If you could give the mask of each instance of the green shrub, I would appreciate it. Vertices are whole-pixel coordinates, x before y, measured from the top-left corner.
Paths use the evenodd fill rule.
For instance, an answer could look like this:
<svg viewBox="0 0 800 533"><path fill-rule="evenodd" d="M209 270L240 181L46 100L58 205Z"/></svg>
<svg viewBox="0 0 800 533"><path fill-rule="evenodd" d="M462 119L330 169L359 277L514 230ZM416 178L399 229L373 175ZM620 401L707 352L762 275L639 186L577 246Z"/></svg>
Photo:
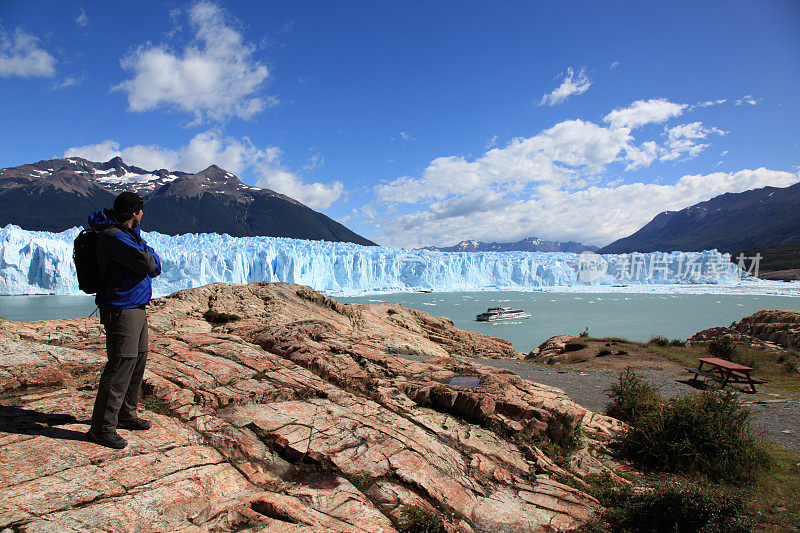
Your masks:
<svg viewBox="0 0 800 533"><path fill-rule="evenodd" d="M686 342L682 340L678 339L674 339L670 341L670 346L682 347L686 346Z"/></svg>
<svg viewBox="0 0 800 533"><path fill-rule="evenodd" d="M624 371L620 373L618 382L606 390L611 400L606 409L606 414L623 421L632 423L638 418L647 414L658 407L661 402L661 397L655 386L638 377L633 369L629 367Z"/></svg>
<svg viewBox="0 0 800 533"><path fill-rule="evenodd" d="M660 336L654 336L647 342L650 344L654 344L658 346L663 347L668 346L670 341L666 337Z"/></svg>
<svg viewBox="0 0 800 533"><path fill-rule="evenodd" d="M605 507L613 507L621 505L629 499L633 495L633 490L630 484L619 482L615 479L606 471L601 474L590 474L584 477L582 480L590 486L589 493L593 496Z"/></svg>
<svg viewBox="0 0 800 533"><path fill-rule="evenodd" d="M756 369L761 366L761 359L757 355L750 351L746 349L737 349L731 358L731 361L743 365Z"/></svg>
<svg viewBox="0 0 800 533"><path fill-rule="evenodd" d="M626 350L620 349L617 351L617 355L628 355L628 352Z"/></svg>
<svg viewBox="0 0 800 533"><path fill-rule="evenodd" d="M601 357L606 356L612 354L612 350L608 349L602 349L598 352L597 357Z"/></svg>
<svg viewBox="0 0 800 533"><path fill-rule="evenodd" d="M738 483L751 481L759 469L767 464L767 455L757 440L750 425L750 411L740 403L735 392L728 389L720 391L710 391L694 395L673 398L665 402L660 400L655 407L634 417L622 437L622 447L624 454L642 466L662 471L673 472L701 473L712 479Z"/></svg>
<svg viewBox="0 0 800 533"><path fill-rule="evenodd" d="M564 469L569 469L570 459L569 457L559 446L547 441L537 441L535 444L542 452L558 466Z"/></svg>
<svg viewBox="0 0 800 533"><path fill-rule="evenodd" d="M550 416L545 433L550 442L559 447L564 454L568 454L576 450L581 446L582 440L582 432L580 423L576 423L569 414L565 412L548 409Z"/></svg>
<svg viewBox="0 0 800 533"><path fill-rule="evenodd" d="M735 341L730 337L720 337L708 343L708 350L711 355L721 358L733 361L736 357L737 353L737 346Z"/></svg>
<svg viewBox="0 0 800 533"><path fill-rule="evenodd" d="M588 326L584 329L584 331L579 334L579 337L584 338L589 337Z"/></svg>
<svg viewBox="0 0 800 533"><path fill-rule="evenodd" d="M565 344L563 350L563 352L567 352L578 351L583 349L587 347L587 344L579 342L571 342Z"/></svg>
<svg viewBox="0 0 800 533"><path fill-rule="evenodd" d="M418 507L405 505L401 510L402 523L399 528L399 531L410 533L445 533L445 530L442 519L439 515L431 511L418 508Z"/></svg>
<svg viewBox="0 0 800 533"><path fill-rule="evenodd" d="M744 515L744 503L741 498L726 496L713 488L691 485L678 486L664 484L638 494L632 494L608 508L602 517L609 531L632 532L662 532L666 533L681 532L727 533L750 531L750 525Z"/></svg>

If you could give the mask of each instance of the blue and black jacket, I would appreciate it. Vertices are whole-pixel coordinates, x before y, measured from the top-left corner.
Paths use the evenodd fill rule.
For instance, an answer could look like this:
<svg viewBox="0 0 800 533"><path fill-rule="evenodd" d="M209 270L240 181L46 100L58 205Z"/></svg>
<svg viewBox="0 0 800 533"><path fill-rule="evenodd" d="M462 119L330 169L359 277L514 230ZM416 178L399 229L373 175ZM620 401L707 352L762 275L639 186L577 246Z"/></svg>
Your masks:
<svg viewBox="0 0 800 533"><path fill-rule="evenodd" d="M102 278L102 286L96 295L96 303L101 310L114 309L129 309L146 305L152 298L151 279L161 274L161 262L159 256L142 238L140 227L129 228L115 221L112 210L104 209L95 212L89 216L88 223L99 235L97 246L98 263Z"/></svg>

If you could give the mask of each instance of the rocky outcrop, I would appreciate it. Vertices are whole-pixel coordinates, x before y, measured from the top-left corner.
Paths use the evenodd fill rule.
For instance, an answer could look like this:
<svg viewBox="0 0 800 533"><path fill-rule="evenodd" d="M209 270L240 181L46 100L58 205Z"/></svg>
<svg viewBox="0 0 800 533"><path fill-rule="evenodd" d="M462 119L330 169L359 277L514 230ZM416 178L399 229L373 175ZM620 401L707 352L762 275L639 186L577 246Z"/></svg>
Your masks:
<svg viewBox="0 0 800 533"><path fill-rule="evenodd" d="M796 311L774 310L763 310L732 324L728 327L720 327L712 328L699 332L688 340L693 343L708 342L723 336L728 336L740 343L750 345L770 351L800 350L800 312Z"/></svg>
<svg viewBox="0 0 800 533"><path fill-rule="evenodd" d="M556 335L543 342L539 347L535 348L527 354L526 359L531 359L539 361L547 361L551 362L568 352L567 345L575 342L579 337L575 335Z"/></svg>
<svg viewBox="0 0 800 533"><path fill-rule="evenodd" d="M604 444L622 428L618 421L581 408L560 390L528 382L510 372L472 363L463 356L518 357L505 341L455 329L450 321L388 303L365 306L343 305L300 285L257 283L244 286L218 284L182 291L153 302L150 312L151 352L144 383L143 415L155 423L146 433L121 431L131 444L121 452L102 448L84 440L98 377L104 361L103 336L95 319L23 323L0 320L0 527L20 531L395 531L410 519L407 508L442 520L445 531L559 531L577 528L601 509L580 479L589 473L621 471ZM560 433L579 438L581 445L557 464L543 452L558 444ZM398 358L399 353L431 356L425 363Z"/></svg>

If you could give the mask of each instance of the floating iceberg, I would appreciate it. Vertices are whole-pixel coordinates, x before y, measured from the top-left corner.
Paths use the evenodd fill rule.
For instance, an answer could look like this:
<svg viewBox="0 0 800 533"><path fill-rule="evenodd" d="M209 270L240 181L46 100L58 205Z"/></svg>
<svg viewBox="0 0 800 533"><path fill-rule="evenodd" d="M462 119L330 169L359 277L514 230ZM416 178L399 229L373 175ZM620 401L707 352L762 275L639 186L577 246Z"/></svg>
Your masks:
<svg viewBox="0 0 800 533"><path fill-rule="evenodd" d="M548 287L700 284L729 285L739 283L740 270L729 257L716 251L605 255L552 252L442 252L361 246L357 244L268 237L233 237L223 234L187 234L175 236L143 232L145 239L161 255L163 273L153 283L155 295L165 295L177 290L217 282L249 283L255 281L282 281L308 285L321 292L340 295L424 290L453 291L492 289L531 290ZM72 256L72 244L80 229L74 228L58 233L22 230L19 226L9 225L0 230L0 294L79 294Z"/></svg>

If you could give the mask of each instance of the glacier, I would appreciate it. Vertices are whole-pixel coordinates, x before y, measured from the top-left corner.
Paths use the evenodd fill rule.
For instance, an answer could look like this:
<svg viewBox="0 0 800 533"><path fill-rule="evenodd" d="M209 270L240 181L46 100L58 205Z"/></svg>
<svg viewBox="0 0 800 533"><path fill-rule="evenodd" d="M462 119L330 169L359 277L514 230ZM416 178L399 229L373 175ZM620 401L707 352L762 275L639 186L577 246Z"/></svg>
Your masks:
<svg viewBox="0 0 800 533"><path fill-rule="evenodd" d="M729 256L715 251L605 255L558 252L442 252L356 245L352 243L315 241L270 237L232 237L226 234L188 234L173 236L152 232L142 232L145 239L161 255L163 272L153 283L154 295L162 296L178 290L216 282L249 283L255 281L282 281L307 285L323 293L341 295L415 291L538 290L548 287L613 287L681 285L704 285L727 286L741 283L742 270L732 263ZM0 229L0 295L29 294L80 294L72 256L72 243L82 228L74 228L58 233L24 230L14 224Z"/></svg>

